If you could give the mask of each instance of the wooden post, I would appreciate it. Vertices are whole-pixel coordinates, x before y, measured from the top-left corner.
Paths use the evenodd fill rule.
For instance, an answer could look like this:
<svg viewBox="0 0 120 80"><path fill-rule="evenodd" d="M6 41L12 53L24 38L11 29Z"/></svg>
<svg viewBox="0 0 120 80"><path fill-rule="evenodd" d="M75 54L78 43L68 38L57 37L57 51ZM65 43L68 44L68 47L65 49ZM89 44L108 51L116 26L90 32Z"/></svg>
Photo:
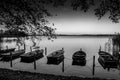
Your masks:
<svg viewBox="0 0 120 80"><path fill-rule="evenodd" d="M92 74L94 77L95 73L95 56L93 56L93 67Z"/></svg>
<svg viewBox="0 0 120 80"><path fill-rule="evenodd" d="M64 51L64 48L61 49Z"/></svg>
<svg viewBox="0 0 120 80"><path fill-rule="evenodd" d="M18 44L18 50L20 50L20 46Z"/></svg>
<svg viewBox="0 0 120 80"><path fill-rule="evenodd" d="M32 46L30 46L30 50L32 53Z"/></svg>
<svg viewBox="0 0 120 80"><path fill-rule="evenodd" d="M36 55L35 57L36 52L34 52L34 70L36 70Z"/></svg>
<svg viewBox="0 0 120 80"><path fill-rule="evenodd" d="M64 60L63 58L62 67L62 72L64 72ZM64 51L64 48L61 49ZM64 57L64 54L63 55Z"/></svg>
<svg viewBox="0 0 120 80"><path fill-rule="evenodd" d="M36 70L36 63L35 52L34 53L34 70ZM30 46L30 50L32 53L32 46Z"/></svg>
<svg viewBox="0 0 120 80"><path fill-rule="evenodd" d="M6 46L6 49L8 49L8 46Z"/></svg>
<svg viewBox="0 0 120 80"><path fill-rule="evenodd" d="M80 51L82 51L82 48L80 48Z"/></svg>
<svg viewBox="0 0 120 80"><path fill-rule="evenodd" d="M62 48L62 51L64 51L64 48ZM63 52L63 54L64 54L64 53Z"/></svg>
<svg viewBox="0 0 120 80"><path fill-rule="evenodd" d="M24 50L26 50L26 45L24 43Z"/></svg>
<svg viewBox="0 0 120 80"><path fill-rule="evenodd" d="M100 45L99 52L101 51L101 47Z"/></svg>
<svg viewBox="0 0 120 80"><path fill-rule="evenodd" d="M120 74L120 58L118 64L119 76Z"/></svg>
<svg viewBox="0 0 120 80"><path fill-rule="evenodd" d="M10 52L10 66L12 67L13 66L12 63L12 52Z"/></svg>
<svg viewBox="0 0 120 80"><path fill-rule="evenodd" d="M34 70L36 70L36 63L35 52L34 55Z"/></svg>
<svg viewBox="0 0 120 80"><path fill-rule="evenodd" d="M47 55L47 47L45 47L45 55Z"/></svg>
<svg viewBox="0 0 120 80"><path fill-rule="evenodd" d="M62 67L62 72L64 72L64 60L63 58Z"/></svg>

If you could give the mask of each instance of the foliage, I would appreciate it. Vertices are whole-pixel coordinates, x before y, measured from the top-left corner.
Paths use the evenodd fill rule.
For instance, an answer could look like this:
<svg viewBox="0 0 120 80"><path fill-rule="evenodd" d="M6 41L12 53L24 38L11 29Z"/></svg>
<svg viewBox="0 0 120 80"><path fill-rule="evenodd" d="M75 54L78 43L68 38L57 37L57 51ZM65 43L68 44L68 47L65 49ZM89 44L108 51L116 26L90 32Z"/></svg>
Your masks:
<svg viewBox="0 0 120 80"><path fill-rule="evenodd" d="M0 0L0 22L2 25L6 25L4 26L9 30L14 30L21 31L25 32L29 34L38 34L38 33L42 35L44 34L48 34L46 35L51 34L49 35L54 34L54 29L46 25L48 22L45 18L45 16L50 16L52 15L48 12L47 11L44 7L43 4L44 3L43 0Z"/></svg>
<svg viewBox="0 0 120 80"><path fill-rule="evenodd" d="M46 16L53 16L49 12L45 7L47 5L52 5L54 7L63 6L70 2L70 6L74 9L72 10L78 10L78 7L79 9L85 12L93 6L96 7L95 11L95 15L100 19L107 13L109 12L109 19L116 23L119 22L120 16L120 0L0 0L0 24L5 26L8 30L13 30L22 31L27 33L37 35L35 34L45 35L53 37L54 36L51 36L55 34L55 29L51 28L53 27L46 25L50 22L46 19Z"/></svg>
<svg viewBox="0 0 120 80"><path fill-rule="evenodd" d="M113 41L113 45L117 45L120 46L120 34L118 32L115 36L114 35L112 39Z"/></svg>
<svg viewBox="0 0 120 80"><path fill-rule="evenodd" d="M92 6L94 5L94 0L71 0L71 7L73 7L73 10L77 10L80 6L80 10L84 11L85 12Z"/></svg>
<svg viewBox="0 0 120 80"><path fill-rule="evenodd" d="M101 0L99 7L96 9L95 10L95 15L100 18L102 17L107 13L109 13L109 20L110 18L113 22L118 23L120 18L120 0Z"/></svg>
<svg viewBox="0 0 120 80"><path fill-rule="evenodd" d="M25 34L25 33L21 31L12 30L8 30L6 31L5 31L3 35L7 35L10 36L8 35L19 36L26 36L28 34Z"/></svg>

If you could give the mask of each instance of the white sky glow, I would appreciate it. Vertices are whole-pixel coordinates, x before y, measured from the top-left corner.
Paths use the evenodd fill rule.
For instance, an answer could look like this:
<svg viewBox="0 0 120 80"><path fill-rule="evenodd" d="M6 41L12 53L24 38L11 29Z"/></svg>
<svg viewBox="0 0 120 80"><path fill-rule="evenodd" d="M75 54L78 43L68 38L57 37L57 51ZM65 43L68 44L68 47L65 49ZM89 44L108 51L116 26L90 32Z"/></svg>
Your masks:
<svg viewBox="0 0 120 80"><path fill-rule="evenodd" d="M87 19L75 18L77 19L73 18L75 19L71 18L60 18L56 19L51 19L51 20L55 25L56 29L57 27L56 33L61 34L112 34L116 32L120 32L120 23L112 23L109 19L107 20L103 20L105 19L101 20L96 19L98 18Z"/></svg>

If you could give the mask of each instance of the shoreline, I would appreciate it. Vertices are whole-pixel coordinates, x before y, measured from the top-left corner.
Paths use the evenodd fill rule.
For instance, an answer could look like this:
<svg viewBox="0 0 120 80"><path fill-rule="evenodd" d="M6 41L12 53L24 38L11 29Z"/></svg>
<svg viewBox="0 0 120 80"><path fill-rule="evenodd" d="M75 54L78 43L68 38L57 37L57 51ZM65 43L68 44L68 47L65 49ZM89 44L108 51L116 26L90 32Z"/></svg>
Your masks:
<svg viewBox="0 0 120 80"><path fill-rule="evenodd" d="M116 80L114 79L107 79L94 77L92 78L87 77L83 78L84 77L70 76L66 76L58 75L48 74L38 73L25 71L15 70L10 69L0 68L0 80Z"/></svg>
<svg viewBox="0 0 120 80"><path fill-rule="evenodd" d="M114 37L112 36L117 36L117 34L75 34L77 35L73 34L57 34L54 36L88 36L101 37L112 37L110 36ZM26 34L24 35L15 35L17 34L13 35L0 34L1 37L21 37L34 36L46 36L44 35L37 35L39 34L35 35Z"/></svg>

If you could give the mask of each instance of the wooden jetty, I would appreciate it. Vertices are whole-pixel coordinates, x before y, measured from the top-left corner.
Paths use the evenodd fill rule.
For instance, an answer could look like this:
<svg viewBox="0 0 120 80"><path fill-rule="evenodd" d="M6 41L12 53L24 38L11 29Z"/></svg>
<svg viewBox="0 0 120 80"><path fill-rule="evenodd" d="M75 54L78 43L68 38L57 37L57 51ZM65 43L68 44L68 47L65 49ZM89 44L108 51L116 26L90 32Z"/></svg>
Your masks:
<svg viewBox="0 0 120 80"><path fill-rule="evenodd" d="M29 63L34 62L34 61L39 59L43 57L44 55L43 54L44 50L42 48L41 50L37 50L26 53L20 56L21 58L21 62L24 62Z"/></svg>
<svg viewBox="0 0 120 80"><path fill-rule="evenodd" d="M47 56L47 64L56 64L57 65L61 63L64 59L64 50L58 50L53 52Z"/></svg>
<svg viewBox="0 0 120 80"><path fill-rule="evenodd" d="M26 50L22 49L20 50L19 50L12 52L1 54L2 59L0 60L7 61L14 60L15 59L21 57L19 56L25 53L25 51Z"/></svg>
<svg viewBox="0 0 120 80"><path fill-rule="evenodd" d="M72 57L73 60L72 65L78 65L85 66L86 62L86 53L84 51L83 52L81 48L80 50L75 52Z"/></svg>
<svg viewBox="0 0 120 80"><path fill-rule="evenodd" d="M118 66L118 59L115 58L115 57L108 53L104 51L100 51L98 52L99 56L98 61L102 66L104 69L109 68L117 68Z"/></svg>
<svg viewBox="0 0 120 80"><path fill-rule="evenodd" d="M15 48L11 48L9 49L0 49L0 54L11 52L12 52L16 49Z"/></svg>

